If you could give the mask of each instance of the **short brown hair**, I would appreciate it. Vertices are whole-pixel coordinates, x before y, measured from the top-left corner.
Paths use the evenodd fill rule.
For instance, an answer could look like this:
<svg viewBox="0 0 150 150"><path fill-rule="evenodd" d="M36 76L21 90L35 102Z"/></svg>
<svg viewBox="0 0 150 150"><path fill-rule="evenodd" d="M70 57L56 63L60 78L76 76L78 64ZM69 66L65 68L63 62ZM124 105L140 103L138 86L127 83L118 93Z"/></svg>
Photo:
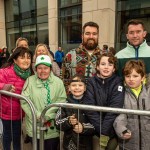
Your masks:
<svg viewBox="0 0 150 150"><path fill-rule="evenodd" d="M75 74L71 79L70 81L70 85L72 82L83 82L85 84L86 83L85 78L84 76L79 74ZM77 78L77 80L73 80L76 78Z"/></svg>
<svg viewBox="0 0 150 150"><path fill-rule="evenodd" d="M96 23L91 21L86 23L85 23L83 27L82 32L83 34L85 32L85 28L88 26L92 27L96 27L98 32L99 32L99 25Z"/></svg>
<svg viewBox="0 0 150 150"><path fill-rule="evenodd" d="M104 57L109 57L108 62L112 64L114 64L115 72L117 69L117 57L116 57L110 52L106 53L104 53L98 57L96 64L96 73L100 74L98 73L100 73L98 69L97 71L97 66L99 66L100 62L102 58L102 57L106 56Z"/></svg>
<svg viewBox="0 0 150 150"><path fill-rule="evenodd" d="M128 33L128 29L129 25L137 25L141 24L143 28L144 32L146 30L145 26L142 20L134 19L130 20L129 20L126 27L126 33Z"/></svg>
<svg viewBox="0 0 150 150"><path fill-rule="evenodd" d="M124 76L126 76L132 73L132 72L134 68L136 72L142 76L140 77L144 77L146 74L145 69L145 65L143 61L141 60L131 60L127 61L124 67L123 72Z"/></svg>

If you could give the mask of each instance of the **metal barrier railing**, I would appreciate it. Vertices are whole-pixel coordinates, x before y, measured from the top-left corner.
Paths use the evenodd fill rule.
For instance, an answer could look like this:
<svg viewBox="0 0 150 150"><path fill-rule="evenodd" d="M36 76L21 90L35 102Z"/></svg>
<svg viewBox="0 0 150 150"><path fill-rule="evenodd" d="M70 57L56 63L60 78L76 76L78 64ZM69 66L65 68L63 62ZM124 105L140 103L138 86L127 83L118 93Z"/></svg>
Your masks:
<svg viewBox="0 0 150 150"><path fill-rule="evenodd" d="M32 141L33 145L33 150L37 150L37 139L36 128L37 130L36 117L35 108L32 102L25 97L21 95L6 91L2 90L0 90L0 94L6 95L7 96L14 97L21 100L25 100L29 105L30 109L31 107L31 111L33 122L32 126L33 130L32 132L33 134L33 140L32 138L33 142Z"/></svg>
<svg viewBox="0 0 150 150"><path fill-rule="evenodd" d="M40 130L41 128L40 133L40 150L44 150L44 136L43 132L44 126L44 120L45 122L44 118L45 114L49 108L50 109L52 107L60 107L69 108L76 109L87 110L92 111L107 112L123 114L127 114L138 115L150 116L150 111L136 110L127 109L119 108L102 107L98 106L91 106L79 104L75 104L61 103L53 103L55 104L51 104L44 109L41 114L40 121Z"/></svg>

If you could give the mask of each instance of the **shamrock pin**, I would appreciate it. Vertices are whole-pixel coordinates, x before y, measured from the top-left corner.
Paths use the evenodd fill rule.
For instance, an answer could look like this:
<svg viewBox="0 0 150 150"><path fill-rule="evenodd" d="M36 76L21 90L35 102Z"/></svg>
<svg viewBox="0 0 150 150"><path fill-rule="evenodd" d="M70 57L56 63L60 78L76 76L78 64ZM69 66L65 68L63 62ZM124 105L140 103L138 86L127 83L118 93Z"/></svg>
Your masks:
<svg viewBox="0 0 150 150"><path fill-rule="evenodd" d="M41 57L41 60L44 60L44 57Z"/></svg>

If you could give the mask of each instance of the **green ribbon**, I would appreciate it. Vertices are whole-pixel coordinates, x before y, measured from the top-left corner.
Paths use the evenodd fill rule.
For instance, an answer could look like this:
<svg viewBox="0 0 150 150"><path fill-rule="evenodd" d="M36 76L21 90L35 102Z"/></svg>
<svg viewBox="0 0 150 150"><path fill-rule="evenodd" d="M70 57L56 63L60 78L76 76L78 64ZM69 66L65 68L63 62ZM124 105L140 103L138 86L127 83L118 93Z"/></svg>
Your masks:
<svg viewBox="0 0 150 150"><path fill-rule="evenodd" d="M42 81L45 88L46 88L47 92L47 104L51 104L50 92L49 83L48 81L44 82Z"/></svg>

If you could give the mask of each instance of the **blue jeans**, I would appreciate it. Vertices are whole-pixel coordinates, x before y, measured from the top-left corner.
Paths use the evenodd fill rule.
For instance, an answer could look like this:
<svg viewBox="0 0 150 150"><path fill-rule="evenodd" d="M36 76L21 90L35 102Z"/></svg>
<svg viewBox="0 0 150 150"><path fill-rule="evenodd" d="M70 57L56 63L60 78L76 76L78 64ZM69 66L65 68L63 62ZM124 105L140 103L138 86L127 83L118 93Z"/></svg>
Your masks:
<svg viewBox="0 0 150 150"><path fill-rule="evenodd" d="M12 143L13 147L13 150L21 150L21 120L6 120L2 119L3 127L3 149L6 150L10 150L11 148L11 142L14 142Z"/></svg>

